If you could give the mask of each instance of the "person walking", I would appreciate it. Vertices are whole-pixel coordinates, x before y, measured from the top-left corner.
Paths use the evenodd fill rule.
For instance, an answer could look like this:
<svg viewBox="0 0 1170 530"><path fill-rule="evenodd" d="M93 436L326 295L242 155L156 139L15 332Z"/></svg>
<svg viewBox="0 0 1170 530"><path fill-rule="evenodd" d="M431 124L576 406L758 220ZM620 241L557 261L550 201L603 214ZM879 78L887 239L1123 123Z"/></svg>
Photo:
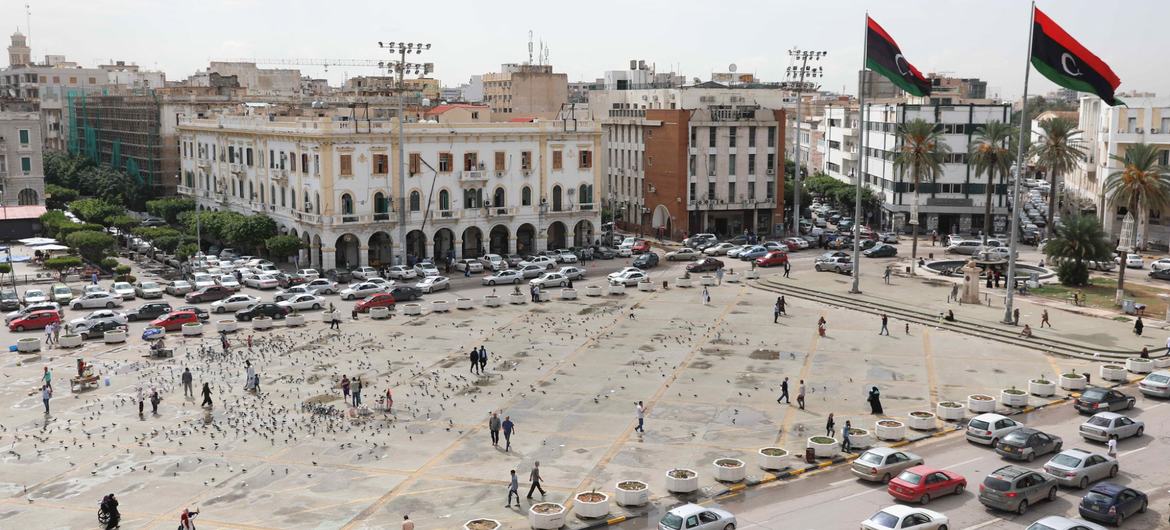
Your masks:
<svg viewBox="0 0 1170 530"><path fill-rule="evenodd" d="M246 374L245 391L251 390L255 372L254 368L251 364L249 359L245 361Z"/></svg>
<svg viewBox="0 0 1170 530"><path fill-rule="evenodd" d="M867 399L871 407L871 414L880 415L884 413L880 400L880 392L877 386L872 386Z"/></svg>
<svg viewBox="0 0 1170 530"><path fill-rule="evenodd" d="M145 396L144 391L140 385L136 390L136 395L138 406L138 414L141 420L144 416L144 406L146 397Z"/></svg>
<svg viewBox="0 0 1170 530"><path fill-rule="evenodd" d="M892 266L887 266L884 271L883 276L884 281L888 286L890 283L892 272Z"/></svg>
<svg viewBox="0 0 1170 530"><path fill-rule="evenodd" d="M879 335L889 336L888 325L888 317L884 312L881 316L881 328L879 332Z"/></svg>
<svg viewBox="0 0 1170 530"><path fill-rule="evenodd" d="M850 437L851 423L847 420L844 425L841 435L841 451L847 453L851 453L851 445L849 437Z"/></svg>
<svg viewBox="0 0 1170 530"><path fill-rule="evenodd" d="M780 315L780 309L779 300L776 300L778 301L774 304L773 311L774 314L773 323L778 323L778 318Z"/></svg>
<svg viewBox="0 0 1170 530"><path fill-rule="evenodd" d="M717 285L721 285L721 284L724 274L722 266L716 270Z"/></svg>
<svg viewBox="0 0 1170 530"><path fill-rule="evenodd" d="M505 452L510 452L510 438L514 431L514 423L510 420L510 416L506 416L501 426L504 435L505 441Z"/></svg>
<svg viewBox="0 0 1170 530"><path fill-rule="evenodd" d="M492 412L489 418L488 424L493 447L498 447L499 437L501 425L501 422L496 412Z"/></svg>
<svg viewBox="0 0 1170 530"><path fill-rule="evenodd" d="M800 380L798 390L797 402L800 409L803 410L805 409L805 398L806 388L804 380Z"/></svg>
<svg viewBox="0 0 1170 530"><path fill-rule="evenodd" d="M212 407L211 391L209 383L205 382L201 391L203 398L201 406L209 408Z"/></svg>
<svg viewBox="0 0 1170 530"><path fill-rule="evenodd" d="M43 374L42 379L43 385L48 386L51 390L52 386L52 373L49 367L45 366L43 370Z"/></svg>
<svg viewBox="0 0 1170 530"><path fill-rule="evenodd" d="M543 498L546 495L541 484L541 478L539 468L540 462L535 460L534 466L530 473L530 479L531 485L526 499L532 499L534 491L539 490Z"/></svg>
<svg viewBox="0 0 1170 530"><path fill-rule="evenodd" d="M152 414L156 416L158 415L158 406L162 399L157 390L158 389L153 387L149 398L152 406Z"/></svg>
<svg viewBox="0 0 1170 530"><path fill-rule="evenodd" d="M516 507L521 507L518 492L518 478L515 470L513 468L510 472L510 480L508 490L508 496L505 508L511 507L511 500L514 495L516 499Z"/></svg>
<svg viewBox="0 0 1170 530"><path fill-rule="evenodd" d="M826 423L826 436L831 438L834 434L835 430L835 426L834 413L829 413Z"/></svg>
<svg viewBox="0 0 1170 530"><path fill-rule="evenodd" d="M785 377L781 384L781 393L776 402L780 404L782 399L786 404L790 404L789 395L789 387L788 382L789 378Z"/></svg>
<svg viewBox="0 0 1170 530"><path fill-rule="evenodd" d="M404 519L400 530L415 530L415 526L414 522L410 520L409 515L404 515L403 518Z"/></svg>
<svg viewBox="0 0 1170 530"><path fill-rule="evenodd" d="M1107 443L1107 453L1109 457L1116 459L1117 455L1117 434L1113 434L1109 436Z"/></svg>
<svg viewBox="0 0 1170 530"><path fill-rule="evenodd" d="M384 401L385 411L387 414L392 413L393 401L393 397L391 389L387 387Z"/></svg>
<svg viewBox="0 0 1170 530"><path fill-rule="evenodd" d="M638 401L636 405L636 409L637 425L634 430L644 434L644 419L645 409L644 405L642 401Z"/></svg>
<svg viewBox="0 0 1170 530"><path fill-rule="evenodd" d="M1052 326L1049 320L1049 315L1046 309L1042 311L1040 328L1042 328L1046 325L1051 328Z"/></svg>
<svg viewBox="0 0 1170 530"><path fill-rule="evenodd" d="M470 373L475 374L479 368L479 352L474 346L470 352L469 356L470 364Z"/></svg>
<svg viewBox="0 0 1170 530"><path fill-rule="evenodd" d="M710 299L710 295L708 290L705 286L701 294L701 298L704 305L709 305Z"/></svg>
<svg viewBox="0 0 1170 530"><path fill-rule="evenodd" d="M181 379L184 390L184 398L193 398L193 392L192 388L193 380L193 376L189 369L190 368L185 367Z"/></svg>
<svg viewBox="0 0 1170 530"><path fill-rule="evenodd" d="M827 322L825 318L821 316L818 321L817 325L818 333L820 337L825 337L827 330Z"/></svg>
<svg viewBox="0 0 1170 530"><path fill-rule="evenodd" d="M52 396L52 390L50 386L46 384L47 385L42 385L41 394L42 399L44 406L44 415L47 416L50 414L50 400Z"/></svg>
<svg viewBox="0 0 1170 530"><path fill-rule="evenodd" d="M343 394L343 402L349 403L350 399L350 392L351 384L347 376L343 375L340 384Z"/></svg>
<svg viewBox="0 0 1170 530"><path fill-rule="evenodd" d="M482 344L479 348L479 366L481 375L485 371L488 360L488 354L485 347Z"/></svg>
<svg viewBox="0 0 1170 530"><path fill-rule="evenodd" d="M787 261L784 264L783 273L783 277L785 278L789 278L790 276L791 267L791 263Z"/></svg>
<svg viewBox="0 0 1170 530"><path fill-rule="evenodd" d="M52 336L53 322L44 327L44 337L43 341L47 347L53 345L52 339L53 335Z"/></svg>
<svg viewBox="0 0 1170 530"><path fill-rule="evenodd" d="M1134 326L1133 331L1136 335L1141 336L1143 332L1144 328L1144 323L1142 317L1138 316L1135 322Z"/></svg>
<svg viewBox="0 0 1170 530"><path fill-rule="evenodd" d="M781 315L786 316L786 299L783 295L779 297L778 302L779 311Z"/></svg>
<svg viewBox="0 0 1170 530"><path fill-rule="evenodd" d="M225 355L229 353L230 347L230 343L227 336L226 332L220 332L220 337L222 350Z"/></svg>
<svg viewBox="0 0 1170 530"><path fill-rule="evenodd" d="M182 530L196 530L193 521L194 517L198 515L200 511L190 511L185 508L181 514L179 529Z"/></svg>
<svg viewBox="0 0 1170 530"><path fill-rule="evenodd" d="M361 405L361 397L362 383L359 376L355 376L353 380L352 388L351 390L353 402L353 406L357 407Z"/></svg>
<svg viewBox="0 0 1170 530"><path fill-rule="evenodd" d="M1020 314L1018 308L1014 308L1012 313L1013 317L1013 325L1018 327L1019 323ZM1170 346L1170 344L1167 345Z"/></svg>
<svg viewBox="0 0 1170 530"><path fill-rule="evenodd" d="M947 301L949 302L958 300L959 288L959 284L954 284L948 297Z"/></svg>

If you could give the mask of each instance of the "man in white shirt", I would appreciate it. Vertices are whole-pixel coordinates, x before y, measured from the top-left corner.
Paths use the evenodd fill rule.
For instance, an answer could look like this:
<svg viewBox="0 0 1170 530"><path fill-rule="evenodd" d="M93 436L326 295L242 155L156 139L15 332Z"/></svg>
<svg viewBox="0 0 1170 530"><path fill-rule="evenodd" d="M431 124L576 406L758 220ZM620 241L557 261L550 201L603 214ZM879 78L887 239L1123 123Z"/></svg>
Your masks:
<svg viewBox="0 0 1170 530"><path fill-rule="evenodd" d="M644 417L645 409L642 401L638 401L636 407L636 414L638 422L637 426L634 431L636 431L644 433L644 429L643 427L644 421Z"/></svg>
<svg viewBox="0 0 1170 530"><path fill-rule="evenodd" d="M1115 458L1117 457L1117 436L1112 434L1107 442L1107 452L1110 457Z"/></svg>

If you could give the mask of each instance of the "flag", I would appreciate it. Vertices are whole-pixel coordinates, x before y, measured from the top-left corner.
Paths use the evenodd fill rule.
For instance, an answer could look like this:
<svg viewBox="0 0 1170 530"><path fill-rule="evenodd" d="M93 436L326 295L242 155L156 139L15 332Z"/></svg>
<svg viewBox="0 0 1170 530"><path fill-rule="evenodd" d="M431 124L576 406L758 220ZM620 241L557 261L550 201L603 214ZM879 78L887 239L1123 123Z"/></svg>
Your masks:
<svg viewBox="0 0 1170 530"><path fill-rule="evenodd" d="M896 42L887 34L885 30L871 18L867 17L866 58L866 67L882 75L906 92L915 96L929 96L931 92L931 82L924 77L915 67L906 60Z"/></svg>
<svg viewBox="0 0 1170 530"><path fill-rule="evenodd" d="M1075 91L1095 94L1111 106L1121 103L1114 97L1115 89L1119 86L1120 80L1107 64L1080 44L1039 9L1035 9L1033 33L1031 63L1040 73L1053 82L1061 86Z"/></svg>

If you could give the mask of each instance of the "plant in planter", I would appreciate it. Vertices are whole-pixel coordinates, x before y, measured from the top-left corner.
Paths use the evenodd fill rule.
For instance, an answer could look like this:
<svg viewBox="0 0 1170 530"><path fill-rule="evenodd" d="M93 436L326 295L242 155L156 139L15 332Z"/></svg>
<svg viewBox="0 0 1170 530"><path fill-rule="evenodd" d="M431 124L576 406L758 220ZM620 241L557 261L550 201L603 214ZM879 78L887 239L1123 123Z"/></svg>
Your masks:
<svg viewBox="0 0 1170 530"><path fill-rule="evenodd" d="M972 412L979 413L994 412L996 405L996 399L992 396L981 394L973 394L968 396L968 407Z"/></svg>
<svg viewBox="0 0 1170 530"><path fill-rule="evenodd" d="M854 427L849 430L850 447L863 449L873 446L875 441L874 436L869 430Z"/></svg>
<svg viewBox="0 0 1170 530"><path fill-rule="evenodd" d="M581 518L599 518L607 516L609 513L608 495L597 491L595 489L588 492L582 492L577 494L574 510L577 516Z"/></svg>
<svg viewBox="0 0 1170 530"><path fill-rule="evenodd" d="M913 411L908 414L908 424L910 428L917 430L934 430L936 427L936 414L926 411Z"/></svg>
<svg viewBox="0 0 1170 530"><path fill-rule="evenodd" d="M889 419L884 419L877 422L875 426L875 432L878 439L885 440L900 440L905 438L907 427L903 422Z"/></svg>
<svg viewBox="0 0 1170 530"><path fill-rule="evenodd" d="M560 504L548 502L540 502L531 506L529 512L529 521L531 528L539 530L553 530L558 529L564 526L565 512L564 506Z"/></svg>
<svg viewBox="0 0 1170 530"><path fill-rule="evenodd" d="M1113 364L1105 364L1100 367L1100 377L1105 380L1112 381L1125 381L1127 377L1127 373L1124 366Z"/></svg>
<svg viewBox="0 0 1170 530"><path fill-rule="evenodd" d="M814 449L814 456L821 458L828 458L834 456L837 452L839 448L838 442L835 438L824 436L816 436L808 438L806 447Z"/></svg>
<svg viewBox="0 0 1170 530"><path fill-rule="evenodd" d="M790 467L784 462L789 454L787 450L777 447L767 447L759 449L758 465L763 469L774 470L781 470Z"/></svg>
<svg viewBox="0 0 1170 530"><path fill-rule="evenodd" d="M696 472L692 470L680 468L676 468L668 471L666 475L667 490L674 493L689 493L698 489L698 476Z"/></svg>
<svg viewBox="0 0 1170 530"><path fill-rule="evenodd" d="M951 401L939 402L936 408L936 413L937 417L945 421L955 421L963 419L965 413L963 405L957 402Z"/></svg>
<svg viewBox="0 0 1170 530"><path fill-rule="evenodd" d="M713 462L714 471L716 480L724 482L742 482L746 477L746 466L742 460L731 458L721 458Z"/></svg>
<svg viewBox="0 0 1170 530"><path fill-rule="evenodd" d="M1027 394L1024 390L1018 389L1013 386L1012 388L1001 390L1001 400L1005 406L1014 407L1022 407L1027 405L1028 399Z"/></svg>
<svg viewBox="0 0 1170 530"><path fill-rule="evenodd" d="M1044 397L1052 396L1055 392L1055 383L1046 379L1043 375L1041 377L1029 380L1028 387L1028 392L1033 395Z"/></svg>
<svg viewBox="0 0 1170 530"><path fill-rule="evenodd" d="M634 480L625 480L617 483L615 488L616 496L616 501L619 505L626 506L640 506L649 503L649 490L648 486L645 482Z"/></svg>
<svg viewBox="0 0 1170 530"><path fill-rule="evenodd" d="M1154 364L1151 359L1138 357L1133 357L1126 360L1126 369L1131 372L1140 374L1152 372L1154 368Z"/></svg>
<svg viewBox="0 0 1170 530"><path fill-rule="evenodd" d="M1076 373L1076 370L1071 371L1060 375L1059 382L1061 388L1067 390L1079 390L1084 389L1087 385L1087 380L1083 374Z"/></svg>
<svg viewBox="0 0 1170 530"><path fill-rule="evenodd" d="M498 530L501 526L498 521L491 519L480 519L474 519L467 522L463 525L464 530Z"/></svg>

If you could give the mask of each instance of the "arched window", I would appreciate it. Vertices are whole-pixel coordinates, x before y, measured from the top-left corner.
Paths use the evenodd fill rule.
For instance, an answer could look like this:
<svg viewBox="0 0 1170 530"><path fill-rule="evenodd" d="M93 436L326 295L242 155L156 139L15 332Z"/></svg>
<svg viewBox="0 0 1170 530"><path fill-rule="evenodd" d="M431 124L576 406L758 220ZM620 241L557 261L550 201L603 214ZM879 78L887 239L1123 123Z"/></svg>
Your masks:
<svg viewBox="0 0 1170 530"><path fill-rule="evenodd" d="M421 197L419 191L411 191L409 199L409 205L410 211L420 211L421 207Z"/></svg>
<svg viewBox="0 0 1170 530"><path fill-rule="evenodd" d="M523 186L522 191L521 202L522 206L532 206L532 197L531 188L527 186Z"/></svg>
<svg viewBox="0 0 1170 530"><path fill-rule="evenodd" d="M552 211L562 211L562 189L559 185L553 186L552 195Z"/></svg>
<svg viewBox="0 0 1170 530"><path fill-rule="evenodd" d="M275 203L276 197L275 187L274 185L270 185L270 192L269 196L270 196L272 201Z"/></svg>
<svg viewBox="0 0 1170 530"><path fill-rule="evenodd" d="M586 184L580 184L578 191L578 204L590 204L593 202L591 196L591 186Z"/></svg>
<svg viewBox="0 0 1170 530"><path fill-rule="evenodd" d="M236 180L232 178L232 184L231 193L233 197L237 196L236 185Z"/></svg>
<svg viewBox="0 0 1170 530"><path fill-rule="evenodd" d="M444 189L440 191L439 196L439 211L448 211L451 209L450 204L450 195L449 191Z"/></svg>
<svg viewBox="0 0 1170 530"><path fill-rule="evenodd" d="M352 196L347 193L341 196L341 207L343 218L343 222L352 222L357 220L355 216L353 216L354 212L354 204Z"/></svg>
<svg viewBox="0 0 1170 530"><path fill-rule="evenodd" d="M285 207L287 204L287 191L288 191L286 187L282 186L281 191L280 199L281 203L281 207Z"/></svg>
<svg viewBox="0 0 1170 530"><path fill-rule="evenodd" d="M38 193L34 190L30 188L25 188L20 191L18 195L18 204L21 206L29 206L38 205L39 201L38 198Z"/></svg>
<svg viewBox="0 0 1170 530"><path fill-rule="evenodd" d="M249 181L248 184L248 195L244 197L245 199L250 201L254 198L255 194L253 183ZM243 189L241 185L241 190Z"/></svg>
<svg viewBox="0 0 1170 530"><path fill-rule="evenodd" d="M374 198L375 220L388 220L389 202L384 194L380 192L376 193Z"/></svg>
<svg viewBox="0 0 1170 530"><path fill-rule="evenodd" d="M495 190L492 201L492 206L496 208L502 208L506 206L506 197L505 190L501 187L499 187Z"/></svg>
<svg viewBox="0 0 1170 530"><path fill-rule="evenodd" d="M314 213L319 215L320 213L320 198L319 193L314 192Z"/></svg>

